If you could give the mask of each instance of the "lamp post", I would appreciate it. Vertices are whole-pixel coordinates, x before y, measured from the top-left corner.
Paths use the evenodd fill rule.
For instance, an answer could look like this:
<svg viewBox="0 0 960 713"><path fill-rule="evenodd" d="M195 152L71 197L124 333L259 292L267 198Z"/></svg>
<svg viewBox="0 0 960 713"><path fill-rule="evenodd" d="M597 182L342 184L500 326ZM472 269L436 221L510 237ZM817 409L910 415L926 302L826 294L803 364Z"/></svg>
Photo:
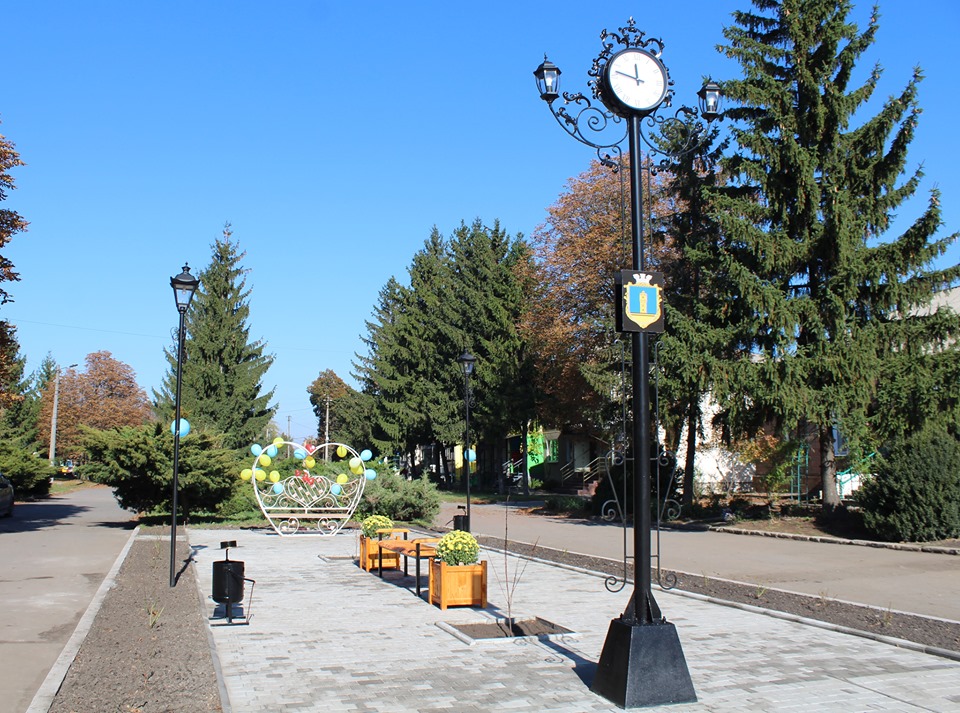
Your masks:
<svg viewBox="0 0 960 713"><path fill-rule="evenodd" d="M464 480L466 485L466 525L464 530L469 532L471 528L470 476L470 403L471 399L470 386L470 378L474 369L476 358L465 348L458 360L460 364L464 378L465 435L463 457Z"/></svg>
<svg viewBox="0 0 960 713"><path fill-rule="evenodd" d="M632 332L632 385L634 488L634 591L624 613L611 622L591 690L625 708L697 701L676 630L662 615L652 593L650 477L651 433L649 383L649 333L664 331L661 305L662 277L645 269L640 155L643 141L653 153L676 156L698 147L702 136L702 124L694 123L698 116L709 121L719 116L721 88L711 80L699 91L700 110L682 107L671 117L657 116L658 109L671 104L673 84L661 59L663 41L645 36L631 20L617 32L601 32L603 49L588 72L596 106L583 94L560 93L560 69L546 58L534 73L540 95L562 128L575 139L596 149L600 161L618 171L622 163L622 140L628 138L631 212L632 268L616 276L618 329ZM643 125L682 140L670 152L645 137ZM555 103L562 95L564 105L556 108Z"/></svg>
<svg viewBox="0 0 960 713"><path fill-rule="evenodd" d="M59 386L61 370L58 365L55 375L55 385L51 422L51 431L49 451L48 455L50 466L55 468L56 462L56 449L57 427L58 414ZM68 370L79 365L75 363L67 366Z"/></svg>
<svg viewBox="0 0 960 713"><path fill-rule="evenodd" d="M175 300L179 315L179 325L177 345L177 371L175 393L175 413L173 433L174 440L171 533L170 538L170 577L169 586L173 588L176 584L175 562L176 558L176 537L178 494L178 481L181 403L182 368L183 364L185 325L185 315L199 283L198 278L190 274L188 265L184 265L181 274L171 278L170 283L175 295Z"/></svg>

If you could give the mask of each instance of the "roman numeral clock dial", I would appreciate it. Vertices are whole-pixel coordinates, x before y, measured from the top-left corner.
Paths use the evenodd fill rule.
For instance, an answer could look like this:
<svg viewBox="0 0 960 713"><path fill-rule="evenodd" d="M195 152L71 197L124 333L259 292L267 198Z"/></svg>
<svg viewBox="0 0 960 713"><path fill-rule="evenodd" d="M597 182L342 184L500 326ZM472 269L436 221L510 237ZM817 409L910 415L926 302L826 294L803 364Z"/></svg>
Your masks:
<svg viewBox="0 0 960 713"><path fill-rule="evenodd" d="M607 64L604 74L606 84L612 99L625 109L640 113L651 111L661 104L665 97L667 89L667 75L663 64L651 53L638 49L626 49L613 56Z"/></svg>

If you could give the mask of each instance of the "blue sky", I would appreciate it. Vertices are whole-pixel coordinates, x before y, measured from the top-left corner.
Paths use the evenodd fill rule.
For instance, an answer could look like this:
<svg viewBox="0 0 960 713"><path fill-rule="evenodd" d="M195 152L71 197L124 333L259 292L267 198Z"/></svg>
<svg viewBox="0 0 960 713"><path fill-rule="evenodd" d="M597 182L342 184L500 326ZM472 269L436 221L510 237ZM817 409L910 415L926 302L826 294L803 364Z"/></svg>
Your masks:
<svg viewBox="0 0 960 713"><path fill-rule="evenodd" d="M167 370L163 354L178 321L169 280L187 261L196 273L209 262L211 246L227 220L247 257L252 337L263 339L276 360L264 383L276 388L277 424L298 440L317 431L306 389L321 371L331 368L347 381L378 292L392 275L405 282L407 265L435 225L444 234L475 218L530 235L570 178L586 169L594 153L563 134L536 94L532 72L546 53L561 67L564 90L586 92L587 70L600 49L599 32L624 25L631 15L648 35L662 38L678 104L694 102L703 77L733 78L738 68L715 51L733 10L749 8L747 0L690 0L684 3L450 2L375 2L176 0L158 2L6 0L0 8L4 52L0 132L15 143L26 166L12 172L18 187L4 204L32 223L3 250L22 277L7 287L16 301L0 308L0 316L12 322L31 371L49 352L60 365L82 362L87 354L104 349L131 366L148 394ZM919 99L924 111L909 165L925 167L921 204L934 185L943 190L945 233L960 230L960 182L957 178L956 71L950 52L960 20L960 5L951 0L883 1L878 39L859 68L864 76L876 61L885 69L877 99L899 92L917 64L926 72ZM916 217L923 205L901 209L901 222ZM863 25L871 4L860 2L854 15ZM944 262L960 261L956 245Z"/></svg>

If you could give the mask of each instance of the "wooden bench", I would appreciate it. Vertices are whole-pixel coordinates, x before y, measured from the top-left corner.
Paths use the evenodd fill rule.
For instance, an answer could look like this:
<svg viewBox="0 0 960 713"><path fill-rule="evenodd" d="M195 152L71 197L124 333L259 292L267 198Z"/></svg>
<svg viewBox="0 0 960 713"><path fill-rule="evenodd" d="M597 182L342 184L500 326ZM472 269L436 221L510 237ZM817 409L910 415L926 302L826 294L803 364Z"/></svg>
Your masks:
<svg viewBox="0 0 960 713"><path fill-rule="evenodd" d="M435 544L439 542L439 538L419 538L412 540L402 540L396 539L381 541L380 546L380 556L381 566L378 574L383 577L382 562L382 552L386 550L404 556L404 575L408 575L408 558L413 557L415 561L415 567L416 597L421 597L421 570L420 563L424 558L428 562L436 556Z"/></svg>

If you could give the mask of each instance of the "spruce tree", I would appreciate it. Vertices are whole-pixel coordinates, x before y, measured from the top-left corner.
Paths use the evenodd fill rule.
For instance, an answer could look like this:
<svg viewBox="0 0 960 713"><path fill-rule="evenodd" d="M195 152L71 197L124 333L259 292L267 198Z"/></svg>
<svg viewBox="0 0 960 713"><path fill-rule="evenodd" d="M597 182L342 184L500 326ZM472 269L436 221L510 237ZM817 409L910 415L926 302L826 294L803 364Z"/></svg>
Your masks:
<svg viewBox="0 0 960 713"><path fill-rule="evenodd" d="M755 11L734 13L735 25L725 29L724 52L742 66L743 78L724 83L727 98L740 106L726 111L739 152L724 163L732 184L713 195L712 213L723 235L719 268L734 286L731 298L749 305L750 311L737 319L735 344L743 353L714 383L729 424L747 432L761 419L774 420L787 430L811 433L819 439L824 509L829 512L838 505L833 429L838 427L855 449L869 447L868 417L882 379L901 358L905 343L933 350L957 332L957 318L943 309L934 315L922 310L936 290L954 282L959 268L934 269L934 262L957 236L935 237L940 226L939 196L934 190L925 209L901 235L888 236L893 212L917 191L922 175L919 170L902 179L920 112L918 100L919 68L899 93L889 98L875 115L863 117L860 111L876 90L882 72L877 66L859 86L851 82L856 64L873 43L879 22L875 12L862 32L850 19L852 4L845 0L753 0Z"/></svg>
<svg viewBox="0 0 960 713"><path fill-rule="evenodd" d="M212 261L199 275L200 285L186 314L186 333L181 398L181 416L191 422L192 426L224 434L226 448L244 448L262 437L277 407L269 404L275 391L263 392L263 378L273 362L273 356L264 354L265 344L262 340L251 340L248 323L250 290L246 285L247 270L240 264L245 255L233 239L231 227L227 222L221 238L212 245ZM172 422L174 410L173 398L176 381L176 345L165 352L170 366L161 394L155 394L157 410L167 423Z"/></svg>

